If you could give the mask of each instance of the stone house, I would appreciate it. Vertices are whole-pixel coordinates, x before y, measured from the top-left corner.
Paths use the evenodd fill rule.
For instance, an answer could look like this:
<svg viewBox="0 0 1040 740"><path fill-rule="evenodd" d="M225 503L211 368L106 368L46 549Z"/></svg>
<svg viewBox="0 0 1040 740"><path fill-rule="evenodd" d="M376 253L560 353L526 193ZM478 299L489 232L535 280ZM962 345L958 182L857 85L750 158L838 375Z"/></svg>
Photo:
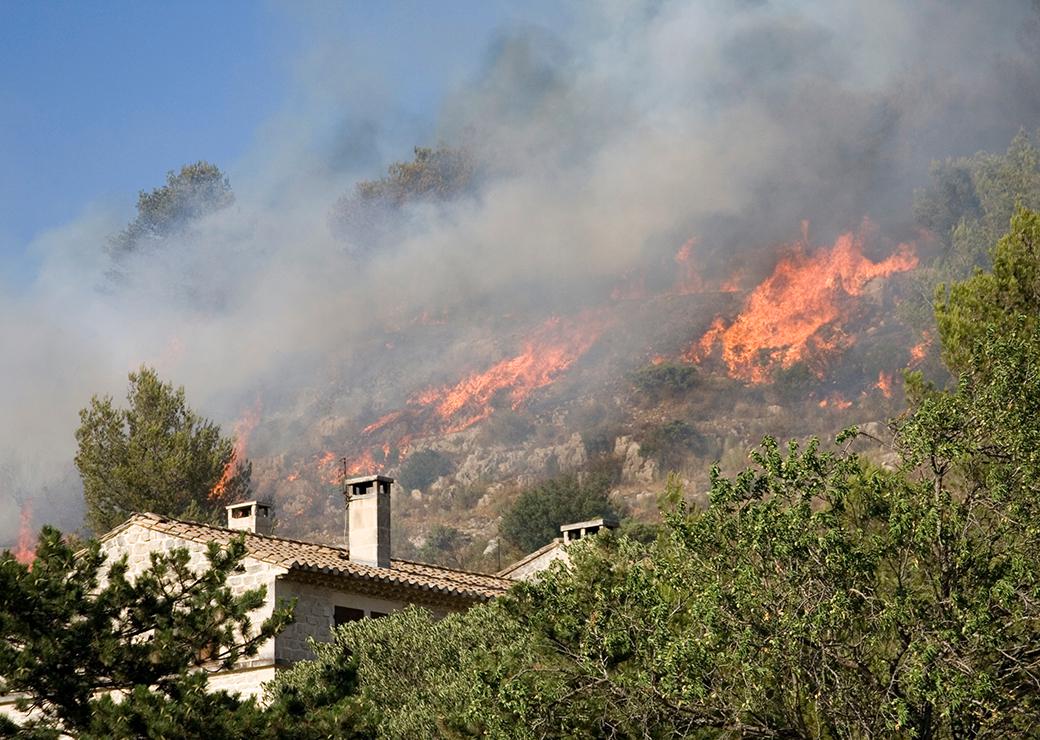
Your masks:
<svg viewBox="0 0 1040 740"><path fill-rule="evenodd" d="M266 585L266 603L252 615L257 624L270 615L277 601L296 598L295 622L262 646L255 657L240 662L234 669L211 674L211 687L260 697L264 683L270 681L279 669L313 657L308 640L328 641L332 628L347 621L381 617L410 605L422 606L439 615L462 610L501 595L516 581L533 578L551 562L566 555L565 545L617 523L601 519L561 526L561 537L496 574L492 575L391 558L390 515L392 478L376 475L346 480L344 530L349 546L300 541L273 534L273 507L262 501L242 501L227 507L227 526L216 526L145 513L137 513L99 539L110 562L126 554L131 578L149 567L151 552L185 548L190 554L190 566L199 571L208 567L206 555L208 542L226 545L234 537L243 536L247 551L242 572L229 577L229 586L243 590ZM0 711L16 720L22 719L13 709L14 696L0 697Z"/></svg>
<svg viewBox="0 0 1040 740"><path fill-rule="evenodd" d="M211 687L259 696L263 683L271 680L278 669L312 656L307 639L328 640L333 626L363 618L379 618L413 603L440 614L461 610L503 594L512 582L497 576L390 558L390 504L392 479L384 476L367 476L346 480L346 522L347 546L300 541L272 534L273 508L260 500L229 505L227 527L183 521L148 513L137 514L99 539L110 560L127 554L132 575L147 568L151 551L187 548L194 568L207 568L206 551L208 542L227 543L234 537L244 535L247 554L243 561L244 571L231 577L230 586L243 589L266 585L268 601L254 616L256 624L265 619L279 600L296 598L295 622L261 648L256 656L240 663L232 670L211 675Z"/></svg>
<svg viewBox="0 0 1040 740"><path fill-rule="evenodd" d="M567 558L566 546L585 537L591 536L603 529L614 529L619 525L615 520L608 518L599 518L560 526L561 536L530 554L501 570L497 576L511 580L532 580L553 562L562 558Z"/></svg>

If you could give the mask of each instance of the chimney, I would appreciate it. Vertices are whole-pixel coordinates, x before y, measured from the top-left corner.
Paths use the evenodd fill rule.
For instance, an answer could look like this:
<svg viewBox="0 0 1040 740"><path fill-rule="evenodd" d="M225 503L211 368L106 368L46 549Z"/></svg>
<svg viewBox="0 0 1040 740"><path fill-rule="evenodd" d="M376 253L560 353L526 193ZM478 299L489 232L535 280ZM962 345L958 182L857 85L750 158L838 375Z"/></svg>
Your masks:
<svg viewBox="0 0 1040 740"><path fill-rule="evenodd" d="M237 503L227 506L227 528L234 530L245 531L262 534L270 534L273 528L273 507L265 502L255 500Z"/></svg>
<svg viewBox="0 0 1040 740"><path fill-rule="evenodd" d="M587 521L562 525L560 528L563 538L563 543L568 544L572 542L594 534L603 528L614 529L618 527L618 523L614 518L604 517Z"/></svg>
<svg viewBox="0 0 1040 740"><path fill-rule="evenodd" d="M393 479L385 476L374 475L346 479L345 489L349 555L351 561L367 565L386 568L390 567L390 493Z"/></svg>

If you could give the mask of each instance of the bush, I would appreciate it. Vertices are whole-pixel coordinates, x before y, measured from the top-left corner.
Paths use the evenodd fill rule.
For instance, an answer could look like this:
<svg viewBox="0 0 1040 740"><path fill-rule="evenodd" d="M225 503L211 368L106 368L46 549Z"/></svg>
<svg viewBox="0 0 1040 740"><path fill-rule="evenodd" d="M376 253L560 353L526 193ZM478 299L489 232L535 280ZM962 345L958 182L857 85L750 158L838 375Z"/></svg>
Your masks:
<svg viewBox="0 0 1040 740"><path fill-rule="evenodd" d="M699 377L696 369L688 365L665 363L644 367L631 373L629 377L635 388L650 401L656 403L662 400L683 395L698 385Z"/></svg>
<svg viewBox="0 0 1040 740"><path fill-rule="evenodd" d="M689 424L680 420L673 420L647 429L640 441L640 449L647 456L656 460L661 467L668 470L680 469L690 455L705 453L707 446L702 436Z"/></svg>
<svg viewBox="0 0 1040 740"><path fill-rule="evenodd" d="M601 517L613 517L617 514L607 498L612 480L608 474L594 473L582 477L572 474L557 477L523 492L504 515L500 527L502 536L525 552L531 552L548 543L558 536L560 525Z"/></svg>
<svg viewBox="0 0 1040 740"><path fill-rule="evenodd" d="M407 490L416 489L425 489L442 476L451 474L456 469L451 459L442 453L431 449L417 451L407 457L401 467L399 474L400 482Z"/></svg>

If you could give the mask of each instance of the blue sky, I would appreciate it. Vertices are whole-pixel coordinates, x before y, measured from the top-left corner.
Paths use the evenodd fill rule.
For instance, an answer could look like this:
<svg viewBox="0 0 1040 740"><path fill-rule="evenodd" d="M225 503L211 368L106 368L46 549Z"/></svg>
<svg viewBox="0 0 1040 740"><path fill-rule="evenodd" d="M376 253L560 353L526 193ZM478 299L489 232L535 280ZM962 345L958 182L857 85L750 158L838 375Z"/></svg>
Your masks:
<svg viewBox="0 0 1040 740"><path fill-rule="evenodd" d="M283 4L237 0L214 2L11 2L0 3L0 28L4 29L0 61L0 266L10 285L31 281L38 259L26 248L39 233L73 220L93 203L131 213L138 190L160 186L167 171L202 158L228 169L249 150L262 124L280 111L292 95L301 64L319 36L365 62L357 74L379 73L380 83L392 91L393 109L431 127L442 94L475 72L492 37L515 12L496 2L453 3L297 2Z"/></svg>

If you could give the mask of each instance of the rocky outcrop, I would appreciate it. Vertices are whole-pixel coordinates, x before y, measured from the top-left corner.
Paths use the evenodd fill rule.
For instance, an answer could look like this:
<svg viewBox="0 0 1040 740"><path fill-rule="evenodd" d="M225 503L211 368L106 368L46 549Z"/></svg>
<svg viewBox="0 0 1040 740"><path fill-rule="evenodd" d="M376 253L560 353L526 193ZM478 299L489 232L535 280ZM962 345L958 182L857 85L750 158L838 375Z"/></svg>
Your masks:
<svg viewBox="0 0 1040 740"><path fill-rule="evenodd" d="M650 484L656 476L656 463L652 460L644 458L641 454L640 444L627 435L616 438L614 450L615 457L622 461L622 470L621 477L623 483Z"/></svg>

